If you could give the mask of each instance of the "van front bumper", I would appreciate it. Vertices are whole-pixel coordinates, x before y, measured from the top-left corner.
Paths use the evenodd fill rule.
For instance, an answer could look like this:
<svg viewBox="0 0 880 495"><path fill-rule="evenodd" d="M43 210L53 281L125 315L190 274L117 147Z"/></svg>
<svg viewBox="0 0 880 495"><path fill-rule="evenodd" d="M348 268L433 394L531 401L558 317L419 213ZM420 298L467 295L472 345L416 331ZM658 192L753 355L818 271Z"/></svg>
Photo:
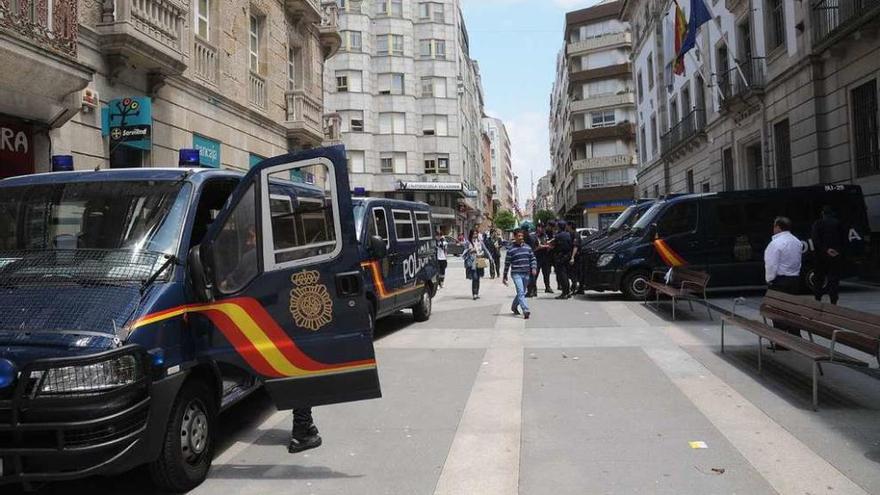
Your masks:
<svg viewBox="0 0 880 495"><path fill-rule="evenodd" d="M158 451L153 446L155 439L164 437L164 424L167 419L167 407L153 407L157 394L174 396L175 384L170 380L153 381L147 354L140 347L129 346L98 354L74 358L57 358L34 361L22 370L16 383L0 392L0 459L2 463L0 485L20 483L26 486L48 482L75 479L93 475L118 473L154 459ZM125 385L101 392L43 394L40 390L40 375L53 368L93 365L127 353L135 355L143 371L139 378Z"/></svg>

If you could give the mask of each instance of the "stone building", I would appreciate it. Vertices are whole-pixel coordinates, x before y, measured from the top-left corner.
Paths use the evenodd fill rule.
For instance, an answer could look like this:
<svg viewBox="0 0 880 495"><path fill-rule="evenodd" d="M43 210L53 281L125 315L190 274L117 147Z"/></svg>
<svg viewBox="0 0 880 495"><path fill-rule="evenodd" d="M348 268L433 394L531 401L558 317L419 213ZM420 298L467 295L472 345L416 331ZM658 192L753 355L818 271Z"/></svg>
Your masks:
<svg viewBox="0 0 880 495"><path fill-rule="evenodd" d="M432 206L434 220L451 232L463 231L482 222L484 213L479 204L482 168L480 119L482 115L483 98L478 65L469 55L469 39L458 0L409 1L397 0L377 0L371 1L339 0L341 51L328 65L325 77L327 107L339 116L343 141L348 149L352 187L364 188L365 194L426 202Z"/></svg>
<svg viewBox="0 0 880 495"><path fill-rule="evenodd" d="M555 211L553 188L551 181L551 174L549 173L537 181L535 189L535 211L531 214L535 215L537 212L542 210Z"/></svg>
<svg viewBox="0 0 880 495"><path fill-rule="evenodd" d="M803 186L818 184L858 184L863 188L873 231L880 231L880 153L878 149L878 78L880 74L880 46L876 33L880 4L850 0L821 0L807 3L791 0L705 0L714 18L700 29L696 48L686 56L684 75L672 75L674 3L660 0L624 0L621 18L632 23L634 36L634 79L638 96L639 145L642 160L638 175L640 196L653 197L669 193ZM682 1L680 6L688 17L691 1ZM815 215L819 212L795 212L791 214Z"/></svg>
<svg viewBox="0 0 880 495"><path fill-rule="evenodd" d="M551 108L549 120L552 170L551 181L555 191L554 204L559 215L582 226L598 228L606 227L633 201L636 167L634 95L632 91L630 53L632 38L627 24L618 20L621 2L604 2L596 6L567 13L564 46L558 57L556 79L551 96Z"/></svg>
<svg viewBox="0 0 880 495"><path fill-rule="evenodd" d="M197 0L190 2L171 0L36 0L26 0L0 5L0 60L6 66L0 77L2 125L24 135L28 142L27 153L13 149L0 166L0 176L49 171L51 155L72 155L75 168L161 166L177 166L180 148L199 148L203 165L246 169L258 158L321 144L325 137L321 73L326 58L334 54L341 41L335 25L335 5L322 5L316 0L267 1Z"/></svg>
<svg viewBox="0 0 880 495"><path fill-rule="evenodd" d="M497 209L504 209L515 212L517 197L516 193L515 180L512 167L511 143L505 124L499 119L485 116L482 120L483 132L489 136L490 144L493 199Z"/></svg>

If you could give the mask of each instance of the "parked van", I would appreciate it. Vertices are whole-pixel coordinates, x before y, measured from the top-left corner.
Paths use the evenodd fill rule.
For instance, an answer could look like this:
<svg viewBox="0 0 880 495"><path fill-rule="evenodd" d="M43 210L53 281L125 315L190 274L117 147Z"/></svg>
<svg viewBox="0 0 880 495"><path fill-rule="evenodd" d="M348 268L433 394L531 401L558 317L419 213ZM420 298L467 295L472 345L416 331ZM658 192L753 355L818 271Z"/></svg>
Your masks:
<svg viewBox="0 0 880 495"><path fill-rule="evenodd" d="M358 198L353 200L355 225L358 238L362 266L365 272L366 294L376 319L384 317L403 309L412 309L415 321L427 321L431 316L432 299L436 292L438 274L435 243L430 206L424 203L375 198Z"/></svg>
<svg viewBox="0 0 880 495"><path fill-rule="evenodd" d="M584 249L587 254L596 253L605 246L617 241L628 234L631 228L641 217L654 204L654 200L640 200L625 209L606 230L601 231L589 239Z"/></svg>
<svg viewBox="0 0 880 495"><path fill-rule="evenodd" d="M218 429L217 414L263 385L279 410L373 398L381 396L372 340L371 303L367 300L350 194L344 147L338 146L277 157L261 162L246 174L208 169L122 169L41 174L0 180L0 462L0 485L19 483L31 488L43 482L122 472L145 463L158 487L177 492L192 489L205 479L212 461Z"/></svg>
<svg viewBox="0 0 880 495"><path fill-rule="evenodd" d="M810 237L811 225L819 218L823 205L831 206L847 229L849 242L846 257L845 275L855 275L867 252L870 235L865 204L860 186L828 185L785 189L771 189L686 195L657 201L632 228L630 235L601 248L601 252L593 253L587 278L588 288L595 290L619 290L632 299L644 299L647 289L646 282L654 269L683 264L710 273L710 287L765 285L763 255L772 235L772 226L775 216L788 216L792 221L792 231L804 244L802 277L805 290L813 287L815 277Z"/></svg>

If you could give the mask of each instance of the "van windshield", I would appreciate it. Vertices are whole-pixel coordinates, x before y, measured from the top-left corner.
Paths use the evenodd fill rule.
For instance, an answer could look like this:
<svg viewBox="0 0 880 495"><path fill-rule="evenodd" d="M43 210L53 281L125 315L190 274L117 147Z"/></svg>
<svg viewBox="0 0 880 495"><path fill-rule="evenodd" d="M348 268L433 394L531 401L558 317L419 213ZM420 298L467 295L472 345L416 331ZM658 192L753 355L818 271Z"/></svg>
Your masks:
<svg viewBox="0 0 880 495"><path fill-rule="evenodd" d="M28 266L27 270L38 270L37 264L47 273L58 273L56 261L77 268L65 277L69 279L84 279L145 280L164 262L162 254L175 255L179 247L183 223L192 187L185 181L108 181L41 184L0 188L0 281L16 266ZM85 265L92 266L93 270L82 270Z"/></svg>
<svg viewBox="0 0 880 495"><path fill-rule="evenodd" d="M355 225L356 236L359 243L362 237L362 230L366 207L362 204L355 203L353 210Z"/></svg>
<svg viewBox="0 0 880 495"><path fill-rule="evenodd" d="M632 227L633 232L638 232L644 230L652 223L653 223L661 209L662 209L666 201L659 201L646 211Z"/></svg>
<svg viewBox="0 0 880 495"><path fill-rule="evenodd" d="M611 232L615 232L621 229L626 225L631 225L636 213L638 206L632 205L619 215L617 219L609 226L608 231Z"/></svg>

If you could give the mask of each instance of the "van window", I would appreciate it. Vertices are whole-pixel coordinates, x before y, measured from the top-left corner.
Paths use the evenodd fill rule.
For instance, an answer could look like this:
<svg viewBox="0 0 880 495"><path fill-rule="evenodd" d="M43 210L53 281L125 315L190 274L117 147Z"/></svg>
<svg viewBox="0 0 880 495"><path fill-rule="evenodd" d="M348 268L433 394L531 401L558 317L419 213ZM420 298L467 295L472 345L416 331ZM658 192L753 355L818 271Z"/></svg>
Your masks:
<svg viewBox="0 0 880 495"><path fill-rule="evenodd" d="M664 237L693 231L697 228L698 212L698 203L694 201L688 201L672 205L663 216L658 224L660 235Z"/></svg>
<svg viewBox="0 0 880 495"><path fill-rule="evenodd" d="M216 241L212 250L214 257L215 277L219 290L224 293L234 293L244 288L258 274L257 257L257 246L254 185L251 185L238 204L227 219Z"/></svg>
<svg viewBox="0 0 880 495"><path fill-rule="evenodd" d="M370 233L370 237L375 236L379 237L388 243L389 239L388 224L385 208L375 208L372 210L373 220L369 227Z"/></svg>
<svg viewBox="0 0 880 495"><path fill-rule="evenodd" d="M392 210L396 236L398 241L414 241L415 239L414 230L412 220L412 215L410 211L398 210Z"/></svg>
<svg viewBox="0 0 880 495"><path fill-rule="evenodd" d="M432 237L430 215L426 212L415 212L415 215L417 226L418 235L420 240L430 239Z"/></svg>
<svg viewBox="0 0 880 495"><path fill-rule="evenodd" d="M714 204L717 221L717 230L720 235L730 234L731 235L739 235L745 233L744 223L742 217L742 203L721 201L709 204Z"/></svg>

